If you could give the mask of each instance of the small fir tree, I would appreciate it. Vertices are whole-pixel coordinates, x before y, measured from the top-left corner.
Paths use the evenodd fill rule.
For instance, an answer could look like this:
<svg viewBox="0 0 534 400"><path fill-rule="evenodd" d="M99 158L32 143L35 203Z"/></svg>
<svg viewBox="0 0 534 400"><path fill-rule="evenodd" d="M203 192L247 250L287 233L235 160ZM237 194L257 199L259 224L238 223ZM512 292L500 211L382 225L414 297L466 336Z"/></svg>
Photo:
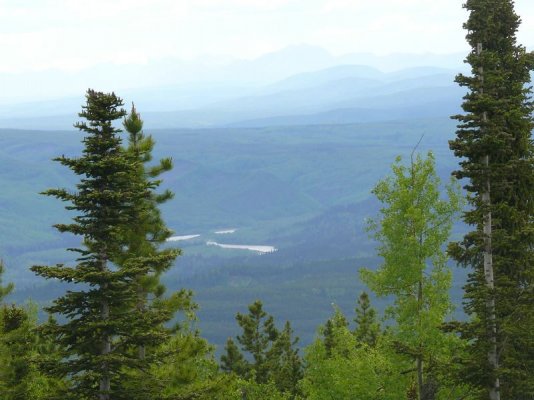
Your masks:
<svg viewBox="0 0 534 400"><path fill-rule="evenodd" d="M237 342L241 345L241 349L249 354L252 358L252 362L250 365L249 370L254 373L255 380L259 383L267 383L269 380L269 351L272 344L277 338L279 334L274 322L274 318L266 313L263 309L263 305L261 301L256 301L248 307L250 313L246 314L237 313L236 319L242 330L242 334L237 336Z"/></svg>
<svg viewBox="0 0 534 400"><path fill-rule="evenodd" d="M155 142L151 136L145 136L143 132L143 121L135 108L132 104L131 113L123 120L123 126L129 134L128 146L124 150L133 164L131 184L141 190L148 188L148 192L135 203L131 205L131 213L135 224L127 223L121 228L125 244L123 251L117 262L120 267L127 268L133 262L140 262L146 264L149 268L145 273L141 273L136 277L137 305L137 311L149 318L162 321L160 326L154 325L155 331L144 331L139 337L138 357L143 361L146 357L147 347L151 345L154 335L165 335L164 323L169 321L179 309L174 306L190 301L189 294L183 291L172 295L176 299L165 300L161 299L166 289L160 282L160 276L172 266L172 262L182 253L177 248L160 249L161 245L170 237L172 233L163 220L159 209L159 205L173 198L173 193L167 190L160 194L155 192L161 183L159 176L163 173L172 170L172 160L168 158L162 159L155 165L150 165ZM149 301L148 294L155 296L155 301ZM166 311L163 307L170 307Z"/></svg>
<svg viewBox="0 0 534 400"><path fill-rule="evenodd" d="M376 310L372 308L368 294L366 292L362 292L358 299L358 303L355 310L356 318L354 319L356 326L354 332L356 339L360 342L372 347L376 345L380 331L380 325L377 321Z"/></svg>
<svg viewBox="0 0 534 400"><path fill-rule="evenodd" d="M326 353L327 356L331 356L333 352L338 346L337 340L339 339L339 336L335 334L339 329L344 328L348 329L349 323L345 316L338 307L335 307L334 315L330 318L327 321L322 329L322 337Z"/></svg>
<svg viewBox="0 0 534 400"><path fill-rule="evenodd" d="M275 326L274 318L265 312L261 301L256 301L248 307L250 313L246 314L237 313L236 319L243 332L236 338L241 348L240 350L232 339L228 339L225 349L226 353L220 358L223 370L234 373L243 379L258 385L256 389L260 391L264 385L274 384L280 393L284 393L293 398L298 394L298 382L302 374L302 363L296 347L299 338L294 338L290 323L286 322L284 329L280 332ZM245 356L241 351L245 352Z"/></svg>
<svg viewBox="0 0 534 400"><path fill-rule="evenodd" d="M248 375L250 370L250 366L237 346L232 338L228 338L225 347L225 353L221 357L221 367L223 371L228 372L232 372L239 376L243 377Z"/></svg>
<svg viewBox="0 0 534 400"><path fill-rule="evenodd" d="M275 383L277 387L281 392L290 394L294 397L299 394L298 384L303 376L303 363L299 354L298 345L299 338L295 337L289 321L286 321L284 327L273 344L269 353L269 357L271 365L270 368L272 379Z"/></svg>

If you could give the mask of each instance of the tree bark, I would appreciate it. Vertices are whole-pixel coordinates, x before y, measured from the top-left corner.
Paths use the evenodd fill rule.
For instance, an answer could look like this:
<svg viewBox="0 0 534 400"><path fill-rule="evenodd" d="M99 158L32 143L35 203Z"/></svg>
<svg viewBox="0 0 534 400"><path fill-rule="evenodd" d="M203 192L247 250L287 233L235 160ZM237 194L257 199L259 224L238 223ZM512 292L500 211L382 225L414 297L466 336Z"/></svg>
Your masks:
<svg viewBox="0 0 534 400"><path fill-rule="evenodd" d="M105 360L101 365L101 375L99 388L100 388L99 400L110 400L110 380L108 363ZM101 315L102 321L108 320L110 315L109 304L108 300L106 299L108 283L105 283L101 286L104 297L101 302ZM111 353L111 339L108 333L104 331L102 339L101 355L105 356ZM102 271L107 271L106 258L102 256L101 267Z"/></svg>
<svg viewBox="0 0 534 400"><path fill-rule="evenodd" d="M488 328L490 335L490 346L487 357L494 373L499 368L499 364L497 350L497 337L496 314L496 310L494 290L494 274L492 252L492 214L489 208L491 204L490 189L490 180L487 176L485 192L482 195L482 200L485 208L484 215L484 223L483 227L484 239L484 273L488 294L486 300L486 306L489 317L489 324ZM500 380L497 374L489 391L489 396L490 400L500 400ZM484 156L484 164L486 168L489 166L489 156Z"/></svg>
<svg viewBox="0 0 534 400"><path fill-rule="evenodd" d="M423 396L422 395L424 386L423 369L423 358L421 344L419 350L416 360L417 371L418 389L418 399L421 400ZM418 298L419 312L420 314L422 309L423 295L423 291L422 276L418 283Z"/></svg>
<svg viewBox="0 0 534 400"><path fill-rule="evenodd" d="M499 366L497 348L497 339L496 310L494 288L494 275L492 251L492 222L491 201L491 179L489 175L489 171L490 159L488 154L483 159L483 164L486 171L485 187L481 197L484 208L483 223L484 245L484 273L485 281L488 291L486 302L486 307L489 318L488 330L490 339L490 346L487 356L489 362L492 368L493 372L497 371ZM500 381L498 375L495 378L489 391L489 400L500 400ZM482 50L482 43L477 43L477 54L481 56ZM479 67L479 71L482 84L484 79L483 74L483 67ZM484 124L487 122L487 113L483 111L482 120ZM483 86L479 91L483 94Z"/></svg>

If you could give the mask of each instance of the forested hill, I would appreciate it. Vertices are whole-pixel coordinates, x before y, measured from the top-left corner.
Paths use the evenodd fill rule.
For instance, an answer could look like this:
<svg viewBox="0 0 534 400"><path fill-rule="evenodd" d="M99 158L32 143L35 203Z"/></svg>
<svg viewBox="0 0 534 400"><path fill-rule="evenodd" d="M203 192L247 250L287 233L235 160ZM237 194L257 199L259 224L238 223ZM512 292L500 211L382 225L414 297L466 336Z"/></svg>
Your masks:
<svg viewBox="0 0 534 400"><path fill-rule="evenodd" d="M234 333L233 314L261 295L267 307L284 319L292 321L304 344L314 337L316 327L331 313L333 302L349 312L362 288L356 272L363 265L376 266L374 247L365 231L364 220L376 214L379 206L369 190L386 174L397 154L407 158L422 137L418 150L436 152L438 173L447 180L456 163L447 146L454 133L454 124L448 116L458 112L463 91L452 82L457 70L438 67L412 67L391 72L354 64L333 65L279 77L271 83L254 84L195 85L126 90L126 101L134 100L145 121L145 132L155 136L154 157L172 156L175 168L162 176L165 187L176 193L173 200L162 206L165 221L177 236L196 236L192 239L168 243L185 251L164 279L171 290L180 287L193 288L200 306L199 323L204 335L221 348L229 333ZM21 300L29 296L44 302L60 294L63 288L36 278L28 269L33 264L64 262L73 256L64 249L77 244L77 238L58 234L51 225L69 220L63 205L38 193L50 187L73 187L75 176L50 159L62 154L73 156L80 154L82 134L71 130L82 99L77 97L0 107L0 126L37 129L29 130L2 129L0 159L6 167L0 178L6 190L2 194L5 207L0 209L5 228L0 234L0 250L8 266L5 278L16 283L14 298ZM206 246L207 241L221 244L274 246L276 253L260 255L252 251ZM454 298L458 300L464 272L460 270ZM213 232L236 229L230 234L221 235Z"/></svg>
<svg viewBox="0 0 534 400"><path fill-rule="evenodd" d="M234 329L233 314L258 297L282 319L291 319L305 344L313 337L315 329L331 312L331 304L335 303L350 311L362 286L357 276L359 266L376 266L377 260L371 261L375 249L364 229L364 219L375 215L379 207L369 190L386 174L396 155L408 157L420 139L419 151L434 150L439 174L446 180L457 163L446 146L453 134L455 125L447 118L360 124L190 130L150 130L157 142L155 157L172 156L176 167L163 175L164 186L175 192L175 198L163 206L164 218L177 235L201 235L192 239L168 244L184 248L184 254L164 279L170 289L185 287L194 289L200 305L199 319L203 334L219 346ZM59 154L74 155L79 154L81 134L76 132L1 130L0 160L5 167L1 176L3 189L0 215L4 222L0 248L7 265L6 280L16 282L15 299L30 297L40 301L54 298L53 292L64 290L55 284L38 279L28 269L32 264L62 262L73 257L64 248L77 244L74 238L56 233L51 226L55 223L67 221L69 217L62 204L38 193L49 187L72 187L75 177L50 160ZM261 255L245 250L230 250L206 245L207 241L235 244L270 245L278 249L276 253ZM458 301L463 271L459 271L455 292ZM232 233L223 235L213 233L224 229L237 229ZM288 303L301 305L287 308Z"/></svg>

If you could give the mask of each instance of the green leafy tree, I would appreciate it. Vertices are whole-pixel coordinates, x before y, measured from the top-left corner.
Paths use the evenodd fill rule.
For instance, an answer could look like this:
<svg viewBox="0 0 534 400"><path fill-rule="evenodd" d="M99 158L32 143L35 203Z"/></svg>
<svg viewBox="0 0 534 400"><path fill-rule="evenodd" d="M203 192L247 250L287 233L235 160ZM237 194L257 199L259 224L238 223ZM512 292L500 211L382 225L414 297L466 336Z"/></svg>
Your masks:
<svg viewBox="0 0 534 400"><path fill-rule="evenodd" d="M206 340L200 337L198 331L191 329L195 319L194 312L196 304L190 303L188 318L182 321L174 327L172 337L160 346L150 349L159 361L150 365L150 375L158 378L153 381L157 386L153 392L157 394L150 398L163 400L184 399L197 399L202 400L221 399L229 392L228 387L233 383L227 375L220 372L216 361L213 355L213 349ZM142 383L135 379L131 379L124 383L130 386L141 385Z"/></svg>
<svg viewBox="0 0 534 400"><path fill-rule="evenodd" d="M55 224L58 231L79 235L82 239L82 246L71 250L79 254L76 267L63 265L31 267L38 275L76 284L76 288L56 300L46 310L53 314L63 315L65 323L47 323L42 330L55 339L64 351L62 359L50 372L62 377L66 375L72 385L65 398L108 400L112 399L133 398L135 394L127 393L119 389L125 370L146 370L147 361L139 359L133 350L146 342L157 345L166 339L167 335L161 324L170 318L168 312L145 314L138 310L138 278L174 262L174 254L159 254L154 257L132 257L124 261L123 252L130 242L125 239L124 227L136 223L137 214L134 205L144 201L151 196L151 186L137 180L138 163L121 146L120 131L113 123L126 115L121 99L114 95L89 90L86 96L87 102L79 116L87 120L75 125L85 133L83 155L75 158L63 156L55 159L81 177L75 192L65 189L50 189L44 193L69 203L67 208L77 213L70 224Z"/></svg>
<svg viewBox="0 0 534 400"><path fill-rule="evenodd" d="M219 399L224 400L290 400L293 398L290 393L280 392L275 383L271 381L267 383L259 383L253 380L249 380L238 378L229 384L226 391Z"/></svg>
<svg viewBox="0 0 534 400"><path fill-rule="evenodd" d="M448 293L451 285L451 271L446 267L447 257L442 248L448 239L454 216L460 211L461 201L458 188L451 183L446 188L448 199L441 198L440 181L436 174L433 154L429 153L426 158L419 156L413 157L410 166L404 166L399 156L393 166L393 175L379 182L373 192L383 205L378 219L370 222L369 227L378 243L378 253L385 261L376 271L361 270L362 280L379 296L393 296L394 303L387 311L397 324L392 329L399 351L415 361L418 400L423 398L423 394L435 383L431 370L432 366L446 358L453 338L439 329L452 308Z"/></svg>
<svg viewBox="0 0 534 400"><path fill-rule="evenodd" d="M334 316L328 320L332 321L328 335L331 339L327 348L326 337L320 338L307 348L305 357L306 367L301 385L305 398L311 400L363 399L384 400L395 400L404 398L411 379L402 371L409 368L409 363L394 352L387 336L380 336L378 340L373 347L361 342L345 323L346 319L340 311L336 310Z"/></svg>
<svg viewBox="0 0 534 400"><path fill-rule="evenodd" d="M55 345L40 337L36 331L37 321L37 308L33 306L27 307L22 307L14 305L5 305L0 311L0 391L3 400L24 400L28 399L39 400L57 398L61 396L61 392L66 386L65 382L60 379L51 378L43 374L40 367L46 368L46 364L41 363L44 357L50 362L57 361L59 354Z"/></svg>
<svg viewBox="0 0 534 400"><path fill-rule="evenodd" d="M471 209L464 214L464 221L475 228L460 242L451 245L451 254L460 264L473 268L465 289L465 310L473 319L460 330L464 337L471 345L467 358L462 361L467 366L462 377L488 392L491 400L518 398L532 398L534 394L534 357L532 342L532 332L534 328L534 311L532 304L534 281L534 245L533 212L534 162L531 135L534 125L530 85L530 73L534 66L534 57L517 44L516 35L520 22L512 0L468 0L464 6L469 12L469 19L464 25L471 51L466 60L472 67L471 75L458 75L455 81L469 90L463 102L464 114L453 117L459 121L456 139L450 142L450 147L461 160L461 169L453 174L459 179L466 179Z"/></svg>

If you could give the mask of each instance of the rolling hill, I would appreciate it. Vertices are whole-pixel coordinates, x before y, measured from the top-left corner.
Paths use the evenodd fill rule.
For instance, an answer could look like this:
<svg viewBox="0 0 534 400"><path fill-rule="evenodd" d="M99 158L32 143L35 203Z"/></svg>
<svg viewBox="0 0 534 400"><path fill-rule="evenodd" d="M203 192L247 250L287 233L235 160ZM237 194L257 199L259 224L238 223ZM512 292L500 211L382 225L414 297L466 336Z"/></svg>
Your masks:
<svg viewBox="0 0 534 400"><path fill-rule="evenodd" d="M362 286L357 277L358 267L378 265L379 260L373 258L374 246L364 231L364 218L375 215L378 207L370 192L376 181L385 175L396 154L408 156L423 134L419 151L433 150L437 157L439 174L446 179L457 163L447 148L447 141L454 133L454 123L445 117L424 119L339 125L291 126L280 127L152 130L156 143L156 157L172 155L176 168L164 176L164 187L174 191L177 197L163 207L164 218L177 235L201 234L197 239L168 244L183 247L184 254L164 280L170 289L185 287L195 289L199 306L200 329L212 342L221 345L229 334L234 333L233 315L257 298L261 298L278 320L291 319L305 344L311 340L315 328L331 311L331 304L336 303L349 313ZM4 227L0 233L0 251L8 267L5 278L17 284L14 299L32 298L41 302L48 301L65 288L37 278L28 270L30 265L70 261L73 256L64 249L76 244L77 239L56 233L51 227L52 223L66 222L69 216L60 202L40 196L39 192L49 187L72 187L75 177L49 159L60 154L75 155L80 149L80 134L76 132L1 130L0 160L4 166L0 179L2 184L0 218ZM242 250L228 250L206 245L209 240L231 244L272 245L278 249L276 253L260 255ZM457 271L454 297L459 300L463 271ZM235 233L220 236L213 232L227 228L237 229Z"/></svg>

